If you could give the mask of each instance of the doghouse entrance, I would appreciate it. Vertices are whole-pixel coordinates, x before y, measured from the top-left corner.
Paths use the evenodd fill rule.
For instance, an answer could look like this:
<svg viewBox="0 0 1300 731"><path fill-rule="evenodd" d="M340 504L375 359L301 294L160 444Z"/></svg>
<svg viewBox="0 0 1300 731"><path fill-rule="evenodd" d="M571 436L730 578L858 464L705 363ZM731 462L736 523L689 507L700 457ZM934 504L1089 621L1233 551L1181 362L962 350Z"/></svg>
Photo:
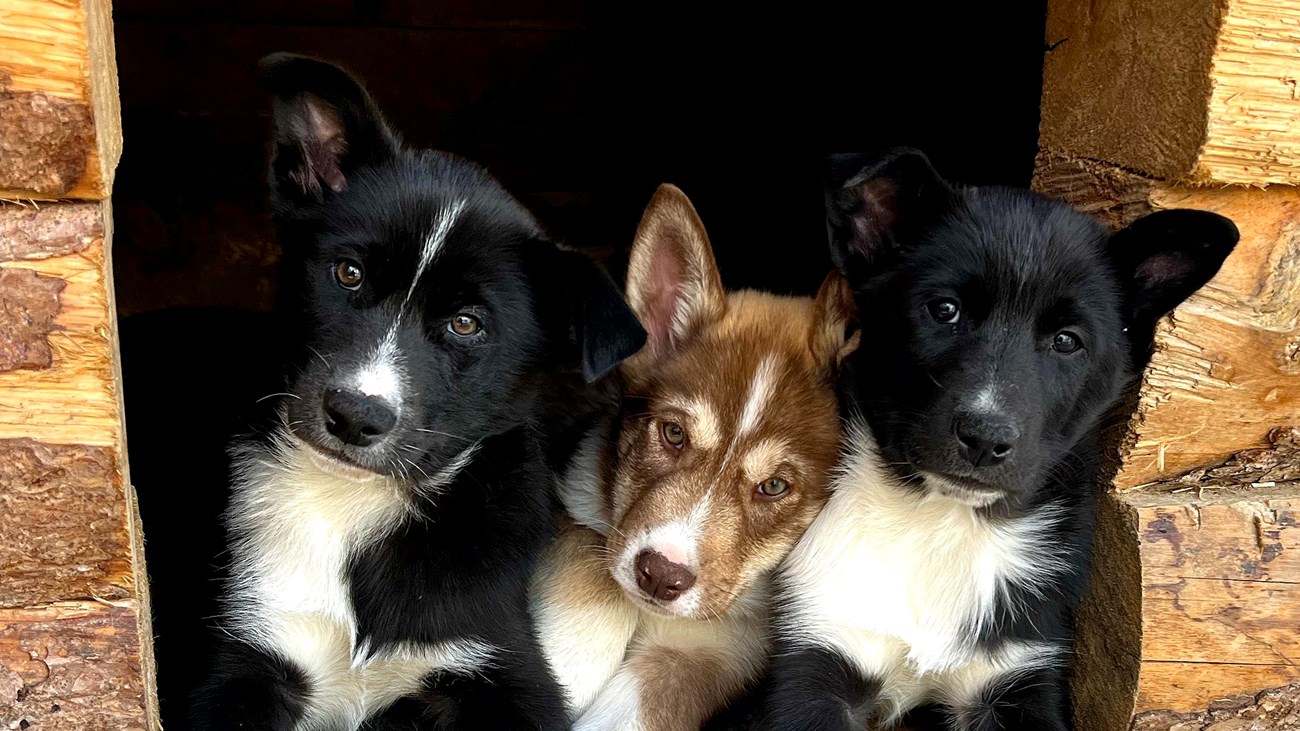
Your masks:
<svg viewBox="0 0 1300 731"><path fill-rule="evenodd" d="M634 11L614 2L506 3L326 2L170 3L118 0L115 12L126 146L114 191L115 255L133 479L141 496L155 612L160 700L165 721L176 717L199 668L194 662L215 610L209 578L221 540L215 517L224 500L224 442L251 401L278 390L266 315L274 305L277 250L267 218L264 185L270 101L255 79L256 61L265 53L287 49L334 60L358 73L408 144L449 150L484 164L560 238L606 257L619 270L642 209L658 183L673 182L688 192L708 222L726 284L811 294L830 268L822 219L823 155L902 143L924 148L954 179L1025 186L1032 170L1039 106L1043 8L962 10L938 19L916 8L784 11L780 22L742 28L724 11L684 5ZM961 68L963 80L937 85L925 68ZM189 474L187 488L177 489L175 474Z"/></svg>
<svg viewBox="0 0 1300 731"><path fill-rule="evenodd" d="M662 181L683 188L706 218L726 285L810 295L828 270L821 191L825 154L906 145L923 148L947 178L978 184L1029 185L1039 155L1036 186L1119 222L1141 210L1182 205L1226 211L1241 223L1247 252L1233 256L1226 280L1164 334L1142 404L1146 425L1120 477L1122 486L1165 485L1108 503L1102 539L1124 547L1100 563L1116 576L1093 627L1120 616L1118 628L1087 634L1080 713L1108 731L1128 727L1136 687L1140 710L1190 714L1208 707L1217 683L1233 694L1296 683L1296 566L1294 437L1279 433L1260 470L1192 479L1197 500L1162 481L1262 442L1268 426L1296 423L1297 277L1288 222L1299 208L1296 128L1229 133L1261 119L1297 119L1294 61L1251 55L1258 37L1300 53L1300 41L1277 12L1212 2L1214 37L1186 37L1120 2L1085 19L1068 2L943 7L911 3L786 7L770 18L681 3L634 9L609 0L420 3L413 0L197 0L10 0L0 13L0 214L0 503L17 540L0 551L0 691L15 695L0 722L42 728L142 728L164 723L183 728L185 695L204 670L221 552L227 443L257 400L279 389L273 325L278 257L264 202L270 101L255 79L257 59L285 49L335 60L359 74L409 145L448 150L486 165L559 239L597 254L618 275L643 205ZM1248 591L1257 616L1225 625L1218 583ZM1167 131L1186 122L1193 141L1169 154L1133 129ZM1174 570L1226 545L1244 557L1235 564L1199 563L1196 576ZM1153 38L1171 39L1185 63L1173 70L1145 48ZM122 451L126 443L146 541L141 548ZM1202 650L1179 647L1170 636L1211 625L1228 628L1196 636ZM112 74L115 48L123 145L113 179L119 101ZM1252 65L1264 71L1237 86L1225 71ZM1268 139L1265 153L1233 148L1243 137ZM1166 597L1147 578L1188 584ZM121 377L117 375L115 316L120 317ZM1130 658L1113 672L1096 658ZM1270 651L1240 649L1260 638Z"/></svg>

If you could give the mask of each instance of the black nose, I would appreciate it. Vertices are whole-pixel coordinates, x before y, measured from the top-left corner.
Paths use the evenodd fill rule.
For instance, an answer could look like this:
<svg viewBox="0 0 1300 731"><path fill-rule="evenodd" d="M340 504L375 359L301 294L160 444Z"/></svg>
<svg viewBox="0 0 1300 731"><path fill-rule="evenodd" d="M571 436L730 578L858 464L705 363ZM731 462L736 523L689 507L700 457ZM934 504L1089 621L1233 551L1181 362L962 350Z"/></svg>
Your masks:
<svg viewBox="0 0 1300 731"><path fill-rule="evenodd" d="M958 414L955 420L954 429L959 448L966 460L976 467L983 467L1003 462L1011 453L1021 434L1016 424L1007 417L999 414L975 413Z"/></svg>
<svg viewBox="0 0 1300 731"><path fill-rule="evenodd" d="M696 576L688 567L670 561L661 553L647 549L640 552L636 559L636 572L638 585L646 594L662 601L673 601L693 586L696 581Z"/></svg>
<svg viewBox="0 0 1300 731"><path fill-rule="evenodd" d="M381 400L348 390L327 389L323 398L326 431L348 444L363 447L371 445L395 426L397 418L395 413Z"/></svg>

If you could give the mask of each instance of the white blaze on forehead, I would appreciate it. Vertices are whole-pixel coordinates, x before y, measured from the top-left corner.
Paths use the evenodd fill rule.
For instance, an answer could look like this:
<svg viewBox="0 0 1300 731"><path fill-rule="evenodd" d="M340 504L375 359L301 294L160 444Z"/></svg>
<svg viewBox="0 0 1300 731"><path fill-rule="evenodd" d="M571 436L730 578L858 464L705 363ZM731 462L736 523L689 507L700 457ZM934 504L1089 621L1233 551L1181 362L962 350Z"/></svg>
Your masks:
<svg viewBox="0 0 1300 731"><path fill-rule="evenodd" d="M438 217L429 233L426 237L421 249L419 261L402 307L403 312L410 300L419 281L442 247L447 237L455 225L465 206L464 199L451 202L440 210Z"/></svg>
<svg viewBox="0 0 1300 731"><path fill-rule="evenodd" d="M404 378L402 355L397 343L397 334L407 307L421 278L437 255L465 207L465 200L456 200L443 207L422 245L418 262L405 297L384 337L354 376L352 386L364 395L383 399L393 406L399 406L402 400L402 389Z"/></svg>
<svg viewBox="0 0 1300 731"><path fill-rule="evenodd" d="M401 357L396 340L398 323L396 321L389 329L384 337L353 378L353 386L363 395L380 398L395 406L401 403L402 380Z"/></svg>
<svg viewBox="0 0 1300 731"><path fill-rule="evenodd" d="M770 353L765 356L756 369L748 390L737 425L722 461L719 465L718 478L720 478L730 465L737 446L743 438L757 428L766 406L774 393L778 377L776 356Z"/></svg>
<svg viewBox="0 0 1300 731"><path fill-rule="evenodd" d="M757 426L765 408L774 393L778 377L776 357L769 353L760 363L756 370L745 401L737 427L736 437L743 436L753 431Z"/></svg>

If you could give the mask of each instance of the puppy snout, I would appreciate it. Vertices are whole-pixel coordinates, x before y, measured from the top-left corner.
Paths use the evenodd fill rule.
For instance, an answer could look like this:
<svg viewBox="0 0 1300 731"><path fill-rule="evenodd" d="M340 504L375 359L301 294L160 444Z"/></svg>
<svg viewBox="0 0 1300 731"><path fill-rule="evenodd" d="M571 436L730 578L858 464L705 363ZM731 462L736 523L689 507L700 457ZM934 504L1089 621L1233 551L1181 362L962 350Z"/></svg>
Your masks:
<svg viewBox="0 0 1300 731"><path fill-rule="evenodd" d="M322 404L326 430L346 444L366 448L378 441L396 425L397 415L383 400L350 390L331 388L325 391Z"/></svg>
<svg viewBox="0 0 1300 731"><path fill-rule="evenodd" d="M1012 419L1002 414L965 412L957 414L954 424L954 434L958 444L958 449L966 460L975 467L984 467L998 464L1006 460L1012 453L1021 435L1020 429Z"/></svg>
<svg viewBox="0 0 1300 731"><path fill-rule="evenodd" d="M697 577L693 571L685 565L671 561L664 554L647 548L637 555L635 568L638 587L647 595L661 601L670 602L675 600L694 585Z"/></svg>

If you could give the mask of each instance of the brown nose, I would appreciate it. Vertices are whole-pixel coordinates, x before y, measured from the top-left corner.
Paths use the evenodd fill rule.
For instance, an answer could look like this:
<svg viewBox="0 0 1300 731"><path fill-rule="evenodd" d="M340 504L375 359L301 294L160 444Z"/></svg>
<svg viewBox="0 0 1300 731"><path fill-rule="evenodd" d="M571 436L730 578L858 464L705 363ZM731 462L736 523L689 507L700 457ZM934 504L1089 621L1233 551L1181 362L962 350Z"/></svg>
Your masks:
<svg viewBox="0 0 1300 731"><path fill-rule="evenodd" d="M696 581L696 576L688 567L670 561L661 553L648 549L640 552L636 559L636 573L638 586L646 594L658 600L669 602L675 600L683 593L692 587Z"/></svg>

